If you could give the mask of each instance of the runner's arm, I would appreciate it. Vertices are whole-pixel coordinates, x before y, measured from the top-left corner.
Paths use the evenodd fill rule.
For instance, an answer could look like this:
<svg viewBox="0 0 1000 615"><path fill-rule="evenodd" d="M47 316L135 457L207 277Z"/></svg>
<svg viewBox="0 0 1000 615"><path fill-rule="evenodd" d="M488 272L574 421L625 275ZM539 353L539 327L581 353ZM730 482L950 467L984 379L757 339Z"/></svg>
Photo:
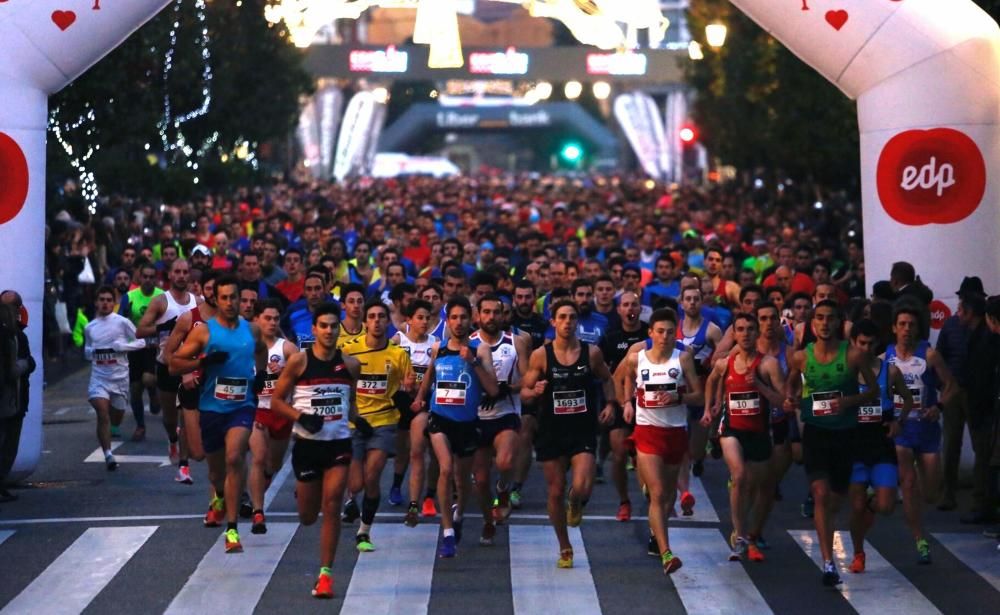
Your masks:
<svg viewBox="0 0 1000 615"><path fill-rule="evenodd" d="M899 395L903 400L903 408L901 413L896 418L900 424L907 420L912 409L913 403L913 397L903 378L900 370L894 365L889 365L888 382L893 395Z"/></svg>
<svg viewBox="0 0 1000 615"><path fill-rule="evenodd" d="M629 353L621 363L618 368L622 373L623 379L621 383L622 395L619 400L623 408L623 417L626 423L631 423L634 419L635 409L633 403L635 397L636 391L635 381L638 353Z"/></svg>
<svg viewBox="0 0 1000 615"><path fill-rule="evenodd" d="M360 377L360 364L358 360L348 355L342 355L343 360L352 380L349 407L349 418L350 422L355 423L360 416L357 409L356 392L356 385L357 381Z"/></svg>
<svg viewBox="0 0 1000 615"><path fill-rule="evenodd" d="M867 388L866 392L844 397L839 402L840 410L860 405L868 404L880 399L881 391L876 376L871 368L868 358L868 354L856 349L849 349L848 354L848 368L860 375Z"/></svg>
<svg viewBox="0 0 1000 615"><path fill-rule="evenodd" d="M805 355L804 351L797 351L792 355L792 359L789 363L789 373L786 379L785 392L785 399L783 403L783 408L786 414L791 414L796 412L797 408L797 400L801 397L802 391L802 366L805 360Z"/></svg>
<svg viewBox="0 0 1000 615"><path fill-rule="evenodd" d="M271 402L271 409L289 420L296 421L300 413L289 404L288 400L293 392L297 381L305 369L306 363L306 352L299 352L290 357L285 367L280 374L272 393ZM355 408L352 403L352 411ZM345 364L348 358L345 357Z"/></svg>
<svg viewBox="0 0 1000 615"><path fill-rule="evenodd" d="M173 375L179 375L193 371L197 369L202 365L199 356L204 350L207 345L208 339L208 331L207 327L197 327L187 337L182 345L172 356L168 366L169 372Z"/></svg>
<svg viewBox="0 0 1000 615"><path fill-rule="evenodd" d="M942 359L942 355L933 349L928 349L927 354L927 362L934 370L941 384L940 388L941 392L938 402L939 409L943 409L944 405L948 404L952 398L958 391L958 387L954 378L950 370Z"/></svg>
<svg viewBox="0 0 1000 615"><path fill-rule="evenodd" d="M695 370L695 365L693 355L689 353L682 353L679 359L682 369L687 387L687 392L680 396L679 402L688 405L696 406L704 403L704 395L701 381Z"/></svg>
<svg viewBox="0 0 1000 615"><path fill-rule="evenodd" d="M161 294L153 298L149 304L138 325L136 333L137 337L146 338L153 337L157 334L155 322L162 314L166 307L165 303L166 301L165 294Z"/></svg>
<svg viewBox="0 0 1000 615"><path fill-rule="evenodd" d="M173 355L181 345L192 328L192 323L193 317L190 311L181 315L178 319L173 330L168 338L164 348L164 362L169 366L170 360Z"/></svg>
<svg viewBox="0 0 1000 615"><path fill-rule="evenodd" d="M529 366L522 383L521 394L522 402L530 402L535 400L543 393L546 382L542 380L545 370L545 348L542 346L532 352L529 361Z"/></svg>
<svg viewBox="0 0 1000 615"><path fill-rule="evenodd" d="M608 404L614 404L616 399L613 378L605 361L602 353L599 347L595 345L589 345L590 358L590 363L593 374L600 380L603 388L604 397Z"/></svg>
<svg viewBox="0 0 1000 615"><path fill-rule="evenodd" d="M499 386L493 365L491 349L488 344L482 343L477 347L476 358L478 360L474 365L473 369L479 380L484 392L491 397L497 396L499 392Z"/></svg>
<svg viewBox="0 0 1000 615"><path fill-rule="evenodd" d="M784 391L785 384L782 380L779 364L777 360L770 356L766 356L761 362L759 366L759 373L765 377L756 380L756 384L758 389L772 405L781 406L785 398Z"/></svg>
<svg viewBox="0 0 1000 615"><path fill-rule="evenodd" d="M431 356L425 375L419 386L411 406L411 410L415 412L419 412L423 411L426 405L427 394L434 378L435 372L434 367L437 350L442 342L437 342L432 346L430 354Z"/></svg>

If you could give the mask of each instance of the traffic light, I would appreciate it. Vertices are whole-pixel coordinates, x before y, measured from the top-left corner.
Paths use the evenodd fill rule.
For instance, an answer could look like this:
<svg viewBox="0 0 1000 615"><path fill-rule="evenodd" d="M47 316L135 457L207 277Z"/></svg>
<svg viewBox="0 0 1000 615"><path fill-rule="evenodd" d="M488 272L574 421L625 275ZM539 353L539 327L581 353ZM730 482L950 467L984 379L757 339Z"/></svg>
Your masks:
<svg viewBox="0 0 1000 615"><path fill-rule="evenodd" d="M684 146L689 146L697 141L698 136L696 128L690 124L685 124L680 129L678 135L681 141Z"/></svg>
<svg viewBox="0 0 1000 615"><path fill-rule="evenodd" d="M567 163L575 165L580 162L584 154L583 149L577 142L567 142L561 147L560 154L561 159Z"/></svg>

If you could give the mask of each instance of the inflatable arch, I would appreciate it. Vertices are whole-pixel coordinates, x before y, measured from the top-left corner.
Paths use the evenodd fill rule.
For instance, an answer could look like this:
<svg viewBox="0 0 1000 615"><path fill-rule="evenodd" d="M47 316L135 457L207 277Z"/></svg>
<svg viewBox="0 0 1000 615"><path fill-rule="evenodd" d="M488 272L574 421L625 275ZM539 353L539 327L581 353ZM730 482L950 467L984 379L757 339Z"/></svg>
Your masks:
<svg viewBox="0 0 1000 615"><path fill-rule="evenodd" d="M979 275L993 291L1000 280L1000 182L990 171L1000 166L1000 27L970 0L731 0L734 4L859 104L866 267L872 280L885 275L895 260L912 262L945 309L955 304L954 290L964 275ZM19 290L32 317L27 331L33 350L40 353L44 250L45 146L48 95L67 85L167 4L170 0L0 0L0 101L0 230L0 286ZM33 394L14 474L23 477L36 468L41 450L41 369L32 378Z"/></svg>

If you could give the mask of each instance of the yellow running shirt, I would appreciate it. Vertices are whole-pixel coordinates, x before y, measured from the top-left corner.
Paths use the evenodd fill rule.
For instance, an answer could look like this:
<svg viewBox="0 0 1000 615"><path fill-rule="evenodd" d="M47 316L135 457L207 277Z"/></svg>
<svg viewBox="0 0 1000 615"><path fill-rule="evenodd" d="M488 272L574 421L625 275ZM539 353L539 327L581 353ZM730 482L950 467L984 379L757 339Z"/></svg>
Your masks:
<svg viewBox="0 0 1000 615"><path fill-rule="evenodd" d="M412 369L409 355L405 350L390 342L383 348L374 350L367 348L366 336L362 335L347 343L342 348L343 352L357 359L360 364L360 377L357 382L357 412L374 427L394 425L398 423L400 416L392 398L399 389L403 379Z"/></svg>

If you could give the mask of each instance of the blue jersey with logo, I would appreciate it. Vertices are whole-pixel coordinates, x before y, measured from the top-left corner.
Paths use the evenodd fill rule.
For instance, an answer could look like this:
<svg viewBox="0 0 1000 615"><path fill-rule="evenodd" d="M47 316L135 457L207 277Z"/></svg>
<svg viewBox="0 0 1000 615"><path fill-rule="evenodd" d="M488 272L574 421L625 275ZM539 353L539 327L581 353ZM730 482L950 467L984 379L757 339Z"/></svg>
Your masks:
<svg viewBox="0 0 1000 615"><path fill-rule="evenodd" d="M312 313L307 307L290 313L288 320L291 329L290 334L293 338L296 345L299 349L304 350L312 346L315 341L312 331Z"/></svg>
<svg viewBox="0 0 1000 615"><path fill-rule="evenodd" d="M581 316L578 321L577 336L580 341L597 346L599 347L608 329L608 319L603 315L593 311L585 316ZM545 338L551 340L555 338L555 329L550 325L546 331Z"/></svg>
<svg viewBox="0 0 1000 615"><path fill-rule="evenodd" d="M202 391L199 402L199 409L204 412L228 413L247 408L257 408L257 397L253 390L254 380L256 372L255 355L255 341L249 323L240 317L235 330L222 326L214 317L205 323L209 332L209 340L204 351L206 355L218 351L228 352L228 359L220 365L212 365L204 367Z"/></svg>
<svg viewBox="0 0 1000 615"><path fill-rule="evenodd" d="M458 351L448 349L446 344L442 343L434 360L433 381L431 392L430 412L457 422L466 422L475 421L478 417L478 410L482 395L482 387L473 367L461 357ZM469 348L474 352L478 349L478 341L470 340Z"/></svg>

